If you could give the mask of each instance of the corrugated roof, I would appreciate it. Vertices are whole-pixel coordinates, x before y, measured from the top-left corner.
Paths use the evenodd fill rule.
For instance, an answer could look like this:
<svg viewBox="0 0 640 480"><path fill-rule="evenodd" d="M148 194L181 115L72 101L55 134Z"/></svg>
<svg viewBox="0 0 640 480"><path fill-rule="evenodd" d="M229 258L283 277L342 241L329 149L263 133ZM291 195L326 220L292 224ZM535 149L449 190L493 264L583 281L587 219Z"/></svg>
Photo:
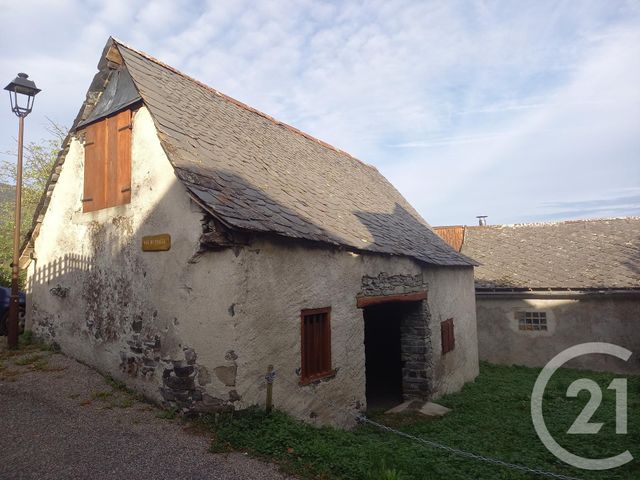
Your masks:
<svg viewBox="0 0 640 480"><path fill-rule="evenodd" d="M481 265L475 270L476 287L494 289L619 289L640 288L640 216L614 219L588 220L535 224L485 226L466 227L462 252L478 261Z"/></svg>
<svg viewBox="0 0 640 480"><path fill-rule="evenodd" d="M473 262L451 248L441 239L401 195L376 169L333 147L249 107L122 43L115 42L138 91L155 121L162 144L179 177L191 192L212 214L231 227L345 246L360 250L408 256L430 264L450 266L471 266Z"/></svg>

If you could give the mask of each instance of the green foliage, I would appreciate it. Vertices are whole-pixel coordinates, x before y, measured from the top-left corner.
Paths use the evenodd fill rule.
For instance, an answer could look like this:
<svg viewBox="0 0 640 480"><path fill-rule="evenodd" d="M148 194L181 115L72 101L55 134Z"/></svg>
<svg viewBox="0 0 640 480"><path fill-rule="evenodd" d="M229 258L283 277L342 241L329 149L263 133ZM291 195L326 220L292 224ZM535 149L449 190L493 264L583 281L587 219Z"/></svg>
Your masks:
<svg viewBox="0 0 640 480"><path fill-rule="evenodd" d="M135 399L129 395L124 394L126 395L121 395L113 400L111 403L115 407L124 409L132 407L135 403Z"/></svg>
<svg viewBox="0 0 640 480"><path fill-rule="evenodd" d="M35 342L35 338L32 331L30 330L25 330L19 337L19 347L23 347L31 345Z"/></svg>
<svg viewBox="0 0 640 480"><path fill-rule="evenodd" d="M27 143L24 148L21 212L21 242L25 237L32 225L34 213L44 191L50 174L67 131L52 122L49 129L51 137L37 142ZM0 160L0 285L9 285L11 280L11 272L10 265L12 260L13 244L13 231L15 214L16 152L4 152L3 156L9 158ZM24 275L21 275L21 287L24 287Z"/></svg>
<svg viewBox="0 0 640 480"><path fill-rule="evenodd" d="M175 419L178 415L179 411L177 408L170 408L172 409L163 410L157 413L155 417L162 419L171 420Z"/></svg>
<svg viewBox="0 0 640 480"><path fill-rule="evenodd" d="M53 344L48 344L37 338L36 338L31 330L25 330L19 337L19 346L20 350L38 350L48 352L52 352L57 351Z"/></svg>
<svg viewBox="0 0 640 480"><path fill-rule="evenodd" d="M277 410L270 415L255 409L217 417L211 416L203 417L199 422L213 433L212 451L240 450L279 463L284 470L306 478L365 480L380 479L418 480L423 479L440 479L465 480L471 478L522 480L536 478L506 468L460 457L366 425L347 431L327 427L317 428L294 419ZM453 410L443 418L432 419L416 416L390 416L379 414L374 419L416 436L502 460L588 480L601 479L640 479L640 463L636 460L621 468L604 472L579 470L565 465L546 450L535 434L530 415L530 394L540 369L482 364L480 377L460 392L441 398L439 402ZM635 459L640 458L640 377L628 377L628 435L615 435L615 392L605 390L611 380L619 375L563 369L555 374L545 393L545 421L560 443L571 451L595 458L605 457L629 449ZM567 430L588 399L581 394L576 398L567 398L565 392L573 380L585 377L596 381L603 390L603 403L592 420L606 423L599 435L567 435Z"/></svg>
<svg viewBox="0 0 640 480"><path fill-rule="evenodd" d="M143 401L143 395L127 387L125 383L114 378L108 375L105 378L106 383L115 391L119 393L114 401L114 406L121 408L127 408L133 405L137 401Z"/></svg>
<svg viewBox="0 0 640 480"><path fill-rule="evenodd" d="M131 390L127 387L125 383L116 379L109 375L108 374L105 378L106 383L110 386L115 390L123 391L124 392L131 393Z"/></svg>
<svg viewBox="0 0 640 480"><path fill-rule="evenodd" d="M98 392L93 392L91 395L91 399L94 400L107 400L113 397L113 392L105 391L96 391Z"/></svg>
<svg viewBox="0 0 640 480"><path fill-rule="evenodd" d="M43 359L43 356L38 354L34 354L36 355L29 355L18 359L14 362L16 365L23 366L35 364Z"/></svg>
<svg viewBox="0 0 640 480"><path fill-rule="evenodd" d="M367 480L404 480L406 477L397 469L388 467L388 461L384 459L380 459L374 467L368 472Z"/></svg>

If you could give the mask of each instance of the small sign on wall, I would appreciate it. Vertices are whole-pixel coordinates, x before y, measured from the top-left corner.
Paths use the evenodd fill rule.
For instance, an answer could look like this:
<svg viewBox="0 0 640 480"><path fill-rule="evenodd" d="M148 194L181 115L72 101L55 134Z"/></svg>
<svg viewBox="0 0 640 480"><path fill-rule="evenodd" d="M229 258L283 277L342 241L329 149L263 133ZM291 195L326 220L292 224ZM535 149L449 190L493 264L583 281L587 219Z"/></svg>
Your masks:
<svg viewBox="0 0 640 480"><path fill-rule="evenodd" d="M171 236L168 234L158 234L160 235L144 236L142 239L142 251L166 251L170 250L171 246Z"/></svg>

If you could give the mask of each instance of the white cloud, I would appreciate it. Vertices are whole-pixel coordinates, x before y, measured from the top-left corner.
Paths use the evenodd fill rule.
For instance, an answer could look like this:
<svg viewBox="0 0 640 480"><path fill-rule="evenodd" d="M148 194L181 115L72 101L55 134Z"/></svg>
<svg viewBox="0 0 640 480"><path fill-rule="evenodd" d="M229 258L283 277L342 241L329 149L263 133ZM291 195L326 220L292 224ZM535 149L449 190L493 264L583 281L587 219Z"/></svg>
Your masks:
<svg viewBox="0 0 640 480"><path fill-rule="evenodd" d="M30 120L34 136L45 115L69 124L80 105L107 36L114 35L230 95L377 165L432 223L465 223L484 211L494 221L515 221L550 214L548 203L604 197L639 180L638 97L640 44L637 34L640 18L637 2L580 2L580 9L571 3L543 2L522 3L373 1L340 3L315 1L134 1L88 2L60 1L8 3L0 9L6 29L0 35L3 46L22 35L17 19L30 18L34 29L27 39L0 53L0 67L9 81L17 70L27 70L43 89ZM7 114L0 116L3 131L12 131L14 120Z"/></svg>

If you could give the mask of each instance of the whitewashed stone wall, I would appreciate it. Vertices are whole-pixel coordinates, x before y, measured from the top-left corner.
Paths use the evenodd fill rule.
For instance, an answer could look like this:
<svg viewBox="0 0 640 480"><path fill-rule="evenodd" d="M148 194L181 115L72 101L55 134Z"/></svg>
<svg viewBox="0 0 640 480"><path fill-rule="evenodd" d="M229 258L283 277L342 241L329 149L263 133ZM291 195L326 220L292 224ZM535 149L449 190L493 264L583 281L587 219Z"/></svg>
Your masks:
<svg viewBox="0 0 640 480"><path fill-rule="evenodd" d="M523 365L533 367L542 367L557 354L570 347L587 342L609 342L632 350L633 354L627 362L606 355L586 355L573 360L568 366L576 368L623 373L640 374L640 335L637 330L640 317L640 301L637 296L611 295L595 295L578 298L478 298L477 306L480 358L493 363ZM519 331L516 313L522 311L546 312L548 331Z"/></svg>
<svg viewBox="0 0 640 480"><path fill-rule="evenodd" d="M190 201L184 187L178 182L157 137L153 121L144 107L134 115L132 143L132 204L82 214L83 145L73 139L35 245L35 258L28 268L28 315L31 328L40 336L59 345L63 351L123 381L156 402L203 411L242 408L265 402L264 375L269 364L275 366L274 405L310 422L350 425L354 421L340 409L354 410L366 407L363 311L356 307L356 297L366 289L366 278L402 276L425 287L430 294L424 306L428 323L423 326L432 397L455 390L478 374L473 269L426 268L407 258L359 254L276 239L254 238L248 246L199 253L204 213ZM330 306L332 310L332 363L337 372L333 378L302 387L298 385L300 362L300 310ZM457 349L441 357L439 321L454 317ZM169 232L173 245L169 252L141 252L142 236ZM415 285L397 284L393 289L414 289Z"/></svg>

